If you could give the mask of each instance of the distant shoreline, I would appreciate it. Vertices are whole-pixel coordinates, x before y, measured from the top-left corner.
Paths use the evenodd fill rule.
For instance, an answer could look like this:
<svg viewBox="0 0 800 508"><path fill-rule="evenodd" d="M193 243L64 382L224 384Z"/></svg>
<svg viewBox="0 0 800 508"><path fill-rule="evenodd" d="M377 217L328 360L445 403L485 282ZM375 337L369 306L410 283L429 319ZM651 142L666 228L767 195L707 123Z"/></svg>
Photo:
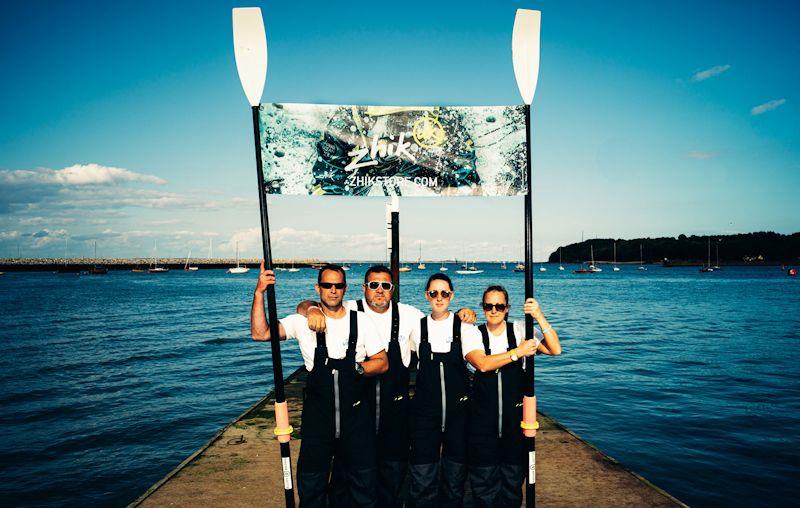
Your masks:
<svg viewBox="0 0 800 508"><path fill-rule="evenodd" d="M4 259L0 258L0 272L54 272L61 271L74 272L89 271L96 266L103 266L112 271L128 271L138 268L145 270L152 266L152 258L117 258L111 259L95 258L38 258ZM236 259L220 258L189 260L189 266L195 266L201 269L226 269L236 265ZM301 260L276 260L273 265L277 268L287 268L292 267L314 269L325 264L325 261L314 259L305 259ZM720 267L792 266L799 263L767 261L737 262L720 262ZM672 260L659 263L644 262L646 266L661 266L666 268L679 267L700 267L703 263L693 260ZM158 266L178 271L183 271L186 259L168 258L159 260ZM425 261L432 266L427 270L418 270L415 262L405 262L400 265L410 265L414 271L438 273L437 264L458 264L462 261L447 261ZM249 258L239 260L239 265L258 270L261 259ZM350 265L360 265L389 264L380 261L342 261ZM539 265L558 265L558 262L537 261L532 264L535 272ZM475 261L475 265L499 265L502 261ZM616 262L619 266L639 266L639 261ZM596 260L595 265L612 265L614 261ZM565 262L564 265L575 265L581 263ZM509 272L513 267L513 263L507 263Z"/></svg>

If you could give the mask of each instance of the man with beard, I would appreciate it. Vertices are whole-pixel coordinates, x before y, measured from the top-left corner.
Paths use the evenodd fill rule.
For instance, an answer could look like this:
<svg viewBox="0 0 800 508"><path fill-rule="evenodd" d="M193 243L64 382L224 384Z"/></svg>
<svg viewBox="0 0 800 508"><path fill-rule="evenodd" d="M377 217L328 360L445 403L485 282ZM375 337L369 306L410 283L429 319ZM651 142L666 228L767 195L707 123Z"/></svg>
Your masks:
<svg viewBox="0 0 800 508"><path fill-rule="evenodd" d="M346 274L340 265L326 265L319 272L315 288L320 298L320 311L326 324L324 333L310 330L306 318L298 314L291 314L279 322L280 339L297 338L308 374L302 414L301 445L297 468L298 493L301 506L325 506L332 460L336 460L343 472L350 499L335 499L336 504L346 505L350 502L358 506L376 506L376 470L372 421L366 398L367 377L383 374L389 366L382 341L371 320L363 313L345 310L342 302L346 289ZM251 310L251 334L254 340L270 341L270 332L264 311L263 292L275 282L274 271L265 271L262 263Z"/></svg>

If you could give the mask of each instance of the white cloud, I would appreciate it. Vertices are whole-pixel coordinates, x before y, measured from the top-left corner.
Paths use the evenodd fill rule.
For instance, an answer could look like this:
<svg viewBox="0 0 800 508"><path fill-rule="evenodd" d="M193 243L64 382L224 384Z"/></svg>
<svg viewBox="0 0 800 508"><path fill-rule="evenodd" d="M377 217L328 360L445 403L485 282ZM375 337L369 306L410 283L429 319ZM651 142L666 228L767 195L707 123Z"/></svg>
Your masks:
<svg viewBox="0 0 800 508"><path fill-rule="evenodd" d="M704 70L698 71L694 73L691 79L692 82L698 82L706 80L712 77L717 76L725 72L731 68L731 64L726 64L722 65L718 65Z"/></svg>
<svg viewBox="0 0 800 508"><path fill-rule="evenodd" d="M16 239L20 237L20 233L17 231L0 231L0 240L11 240Z"/></svg>
<svg viewBox="0 0 800 508"><path fill-rule="evenodd" d="M21 218L19 222L20 225L32 226L50 225L57 224L68 224L76 222L74 218L64 217L50 217L46 218L44 217L36 216L35 217Z"/></svg>
<svg viewBox="0 0 800 508"><path fill-rule="evenodd" d="M751 109L751 115L756 116L775 109L785 104L786 100L784 97L780 99L772 100L762 104L756 106Z"/></svg>
<svg viewBox="0 0 800 508"><path fill-rule="evenodd" d="M697 150L693 150L686 153L689 158L701 160L707 160L712 158L716 156L716 154L712 152L702 151Z"/></svg>
<svg viewBox="0 0 800 508"><path fill-rule="evenodd" d="M166 181L156 176L138 173L122 168L110 167L92 163L83 165L79 164L56 170L43 168L34 170L0 170L0 183L11 185L37 184L70 186L75 185L104 185L135 182L140 183L165 184Z"/></svg>

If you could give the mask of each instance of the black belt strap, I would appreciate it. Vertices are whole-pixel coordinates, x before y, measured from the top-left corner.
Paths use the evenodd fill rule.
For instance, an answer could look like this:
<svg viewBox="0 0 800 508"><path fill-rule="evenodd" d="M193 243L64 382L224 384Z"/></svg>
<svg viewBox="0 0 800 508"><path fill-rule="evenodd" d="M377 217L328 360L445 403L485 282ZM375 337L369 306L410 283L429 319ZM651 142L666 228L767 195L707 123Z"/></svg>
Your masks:
<svg viewBox="0 0 800 508"><path fill-rule="evenodd" d="M491 355L490 342L488 329L486 324L481 324L478 328L481 333L484 349L486 356Z"/></svg>
<svg viewBox="0 0 800 508"><path fill-rule="evenodd" d="M355 352L358 335L358 315L356 311L350 311L350 326L348 346L346 356L351 354L355 357ZM326 359L327 357L326 335L325 332L316 332L317 348L326 348Z"/></svg>
<svg viewBox="0 0 800 508"><path fill-rule="evenodd" d="M506 322L506 326L508 343L508 352L516 348L517 344L514 329L513 323Z"/></svg>
<svg viewBox="0 0 800 508"><path fill-rule="evenodd" d="M357 342L358 334L358 313L355 311L350 311L350 332L349 338L348 349L347 353L349 356L352 352L353 358L355 355L355 351Z"/></svg>

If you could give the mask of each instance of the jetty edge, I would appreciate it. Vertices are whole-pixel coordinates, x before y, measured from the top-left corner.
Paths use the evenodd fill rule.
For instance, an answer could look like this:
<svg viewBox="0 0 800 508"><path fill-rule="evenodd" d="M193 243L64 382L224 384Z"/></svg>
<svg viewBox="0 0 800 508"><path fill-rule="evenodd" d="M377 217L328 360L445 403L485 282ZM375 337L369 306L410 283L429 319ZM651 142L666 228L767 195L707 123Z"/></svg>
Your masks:
<svg viewBox="0 0 800 508"><path fill-rule="evenodd" d="M270 392L214 435L210 440L127 506L131 507L172 506L283 506L285 501L278 443L274 436L274 395ZM547 507L595 506L600 507L687 507L682 502L584 440L553 418L539 411L540 428L537 437L537 505ZM307 372L302 365L284 381L291 423L296 424L293 434L292 461L295 475L300 442L302 401ZM472 506L468 485L464 506Z"/></svg>

